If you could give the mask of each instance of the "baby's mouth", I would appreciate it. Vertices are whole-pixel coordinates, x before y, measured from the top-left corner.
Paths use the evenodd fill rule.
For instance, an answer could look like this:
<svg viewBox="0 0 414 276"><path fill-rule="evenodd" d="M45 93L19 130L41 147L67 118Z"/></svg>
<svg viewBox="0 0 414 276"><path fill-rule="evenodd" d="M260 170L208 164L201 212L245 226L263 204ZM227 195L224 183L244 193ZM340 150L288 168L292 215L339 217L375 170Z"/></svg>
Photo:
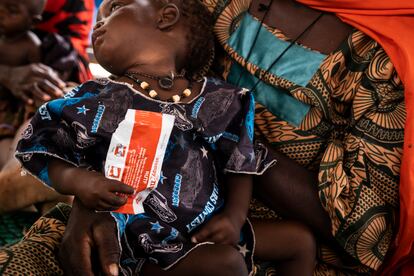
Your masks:
<svg viewBox="0 0 414 276"><path fill-rule="evenodd" d="M96 30L98 31L94 31L92 34L92 43L95 44L96 40L102 37L102 35L107 31L103 30Z"/></svg>

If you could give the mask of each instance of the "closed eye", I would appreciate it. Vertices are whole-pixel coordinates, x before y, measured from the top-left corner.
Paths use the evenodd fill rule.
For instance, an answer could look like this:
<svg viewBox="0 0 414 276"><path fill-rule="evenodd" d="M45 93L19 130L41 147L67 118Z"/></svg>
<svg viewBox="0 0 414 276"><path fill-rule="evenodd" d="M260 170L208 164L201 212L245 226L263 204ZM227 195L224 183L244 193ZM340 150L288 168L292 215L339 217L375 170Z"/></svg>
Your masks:
<svg viewBox="0 0 414 276"><path fill-rule="evenodd" d="M122 4L118 2L112 2L109 11L110 9L110 13L114 12L115 11L121 7L122 7Z"/></svg>

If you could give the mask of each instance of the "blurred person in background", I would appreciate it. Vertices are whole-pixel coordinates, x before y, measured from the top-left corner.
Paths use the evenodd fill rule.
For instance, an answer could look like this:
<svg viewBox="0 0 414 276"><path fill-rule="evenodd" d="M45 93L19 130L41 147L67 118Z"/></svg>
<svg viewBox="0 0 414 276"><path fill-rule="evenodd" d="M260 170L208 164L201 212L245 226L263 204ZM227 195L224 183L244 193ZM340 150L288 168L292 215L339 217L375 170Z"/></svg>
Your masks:
<svg viewBox="0 0 414 276"><path fill-rule="evenodd" d="M39 44L39 60L29 60L24 64L0 64L0 126L0 213L17 210L37 203L58 200L59 194L46 188L31 176L22 176L20 172L20 166L13 155L17 141L20 137L25 127L25 122L31 117L35 110L45 102L64 95L65 87L73 83L81 83L92 77L88 67L88 58L86 50L89 44L89 35L93 20L94 0L47 0L41 18L36 21L32 30L36 34ZM20 17L24 17L21 1L1 0L3 8L0 12L0 28L6 19L13 20ZM39 6L43 6L42 1L33 0ZM3 52L1 57L10 56L10 53Z"/></svg>

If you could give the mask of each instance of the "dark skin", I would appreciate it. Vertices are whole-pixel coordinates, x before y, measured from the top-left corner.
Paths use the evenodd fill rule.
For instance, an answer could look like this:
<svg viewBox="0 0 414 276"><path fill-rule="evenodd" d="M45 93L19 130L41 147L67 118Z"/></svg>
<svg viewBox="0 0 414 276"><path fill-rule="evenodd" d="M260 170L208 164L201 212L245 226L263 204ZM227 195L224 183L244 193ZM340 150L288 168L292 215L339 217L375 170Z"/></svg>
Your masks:
<svg viewBox="0 0 414 276"><path fill-rule="evenodd" d="M0 52L8 54L0 56L0 83L10 90L16 98L20 99L28 104L41 103L63 95L61 88L65 86L56 73L50 68L39 63L41 61L40 40L30 30L41 18L40 9L34 6L41 4L34 0L17 1L7 0L0 0Z"/></svg>
<svg viewBox="0 0 414 276"><path fill-rule="evenodd" d="M40 63L33 63L28 65L16 66L0 65L0 84L8 89L13 94L16 99L19 99L29 105L39 106L46 101L64 96L62 89L65 85L56 72L51 68ZM19 163L14 157L15 146L20 138L19 132L14 138L5 138L0 140L0 169L3 169L7 167L17 171L19 167ZM0 185L4 185L2 177L0 177Z"/></svg>
<svg viewBox="0 0 414 276"><path fill-rule="evenodd" d="M8 158L6 165L0 170L0 193L1 197L0 202L0 214L16 211L29 207L31 204L42 203L41 209L48 210L56 204L52 202L66 202L70 203L72 199L61 196L55 191L47 187L39 181L34 178L29 174L22 176L20 164L14 155L17 144L27 126L28 122L22 125L18 130L16 134L17 139L11 140L6 152L3 152ZM0 144L6 140L7 139L2 139ZM5 142L2 146L6 144Z"/></svg>
<svg viewBox="0 0 414 276"><path fill-rule="evenodd" d="M5 87L7 91L0 91L1 94L11 92L15 98L29 105L39 106L46 101L63 96L62 88L66 85L53 69L41 63L40 40L30 29L41 19L41 7L44 1L34 0L24 0L20 1L8 0L0 0L0 53L8 53L0 55L0 84ZM39 202L52 200L58 197L57 193L45 188L36 180L30 176L20 176L20 165L14 157L15 147L23 129L19 129L14 138L5 138L0 140L0 186L1 194L6 195L1 201L0 212L8 212L27 207L22 203L35 195L32 202Z"/></svg>
<svg viewBox="0 0 414 276"><path fill-rule="evenodd" d="M87 170L69 166L65 162L58 160L53 160L50 165L50 169L49 176L53 184L53 186L59 193L67 195L76 195L76 196L84 206L92 210L105 211L115 210L126 203L126 197L123 195L129 195L134 193L134 188L114 180L107 179L100 173L87 171ZM71 181L62 181L67 179Z"/></svg>
<svg viewBox="0 0 414 276"><path fill-rule="evenodd" d="M39 106L46 101L64 96L63 89L66 85L64 81L60 79L59 75L51 68L41 63L34 63L32 64L17 66L12 66L0 65L0 83L10 90L16 98L21 100L27 104Z"/></svg>
<svg viewBox="0 0 414 276"><path fill-rule="evenodd" d="M99 20L93 38L97 60L109 71L117 75L121 75L128 71L138 71L160 75L178 71L182 68L186 53L185 28L177 18L177 9L168 4L162 10L158 5L151 6L145 0L125 1L120 3L107 1L101 6ZM246 217L252 184L250 177L228 176L226 181L229 191L225 210L210 221L193 236L193 242L214 241L215 245L199 247L167 272L152 264L146 264L143 269L143 275L193 275L196 270L197 274L208 275L246 275L246 269L240 255L231 245L235 244L235 237ZM114 235L114 223L109 215L104 213L96 214L90 211L79 200L74 202L74 209L60 249L60 260L67 275L92 275L93 267L97 267L106 275L118 275L119 248L116 239L104 238L107 234ZM305 275L304 270L312 272L315 252L315 245L313 237L305 226L293 222L277 223L268 223L254 222L257 243L256 254L260 259L281 261L280 271L286 275ZM268 201L272 202L279 190L271 188L285 180L300 193L305 194L303 203L298 205L294 216L302 219L313 208L317 210L315 216L322 226L318 231L318 223L313 224L315 232L326 233L326 229L330 227L328 219L319 202L316 189L316 176L288 159L286 165L271 171L258 180L259 184L258 192L263 193L269 192ZM55 161L49 167L52 183L68 187L78 171L68 164ZM117 48L117 61L110 60L117 43L133 45L142 51L132 54L131 48L123 51ZM176 91L159 91L161 99L167 99L188 84L182 79L182 83L178 83ZM126 8L122 5L132 2L140 4L146 11L138 16L131 10L132 6ZM86 171L82 178L84 182L93 182L97 175ZM288 11L293 17L289 24L302 17L301 12L294 9ZM97 248L98 257L97 264L90 260L92 250ZM130 83L140 90L132 81L120 76L118 80ZM129 11L136 22L127 21ZM280 163L285 161L286 157L276 155ZM289 189L279 189L281 193L290 193ZM155 88L157 84L150 80L146 80ZM145 34L134 38L134 32ZM66 178L58 177L62 172L66 174ZM84 227L74 227L81 221ZM274 179L282 176L282 180L278 182ZM110 23L118 26L110 29ZM330 49L316 49L322 52ZM253 5L257 5L259 1L253 1ZM99 181L107 181L101 177ZM155 26L156 30L148 29ZM51 176L56 174L56 180ZM195 89L195 96L199 89ZM149 28L145 30L136 28ZM75 240L77 246L73 247Z"/></svg>
<svg viewBox="0 0 414 276"><path fill-rule="evenodd" d="M294 39L300 35L322 12L310 8L292 0L274 0L270 6L271 0L253 0L249 10L251 14L261 20L266 12L259 6L268 6L270 10L265 18L264 23L280 30L289 38ZM298 40L299 43L324 54L328 54L334 51L348 36L352 32L353 28L342 21L333 14L324 13L323 17L319 19L317 23Z"/></svg>
<svg viewBox="0 0 414 276"><path fill-rule="evenodd" d="M101 5L96 24L92 36L92 40L95 56L99 63L108 71L118 76L117 81L129 83L138 91L143 91L135 82L123 75L128 72L132 72L136 71L156 75L170 75L172 72L178 75L183 67L184 59L187 49L186 39L179 35L187 27L175 17L175 9L171 7L165 7L159 21L158 26L155 31L150 28L151 17L158 16L158 12L153 10L149 9L142 15L140 10L133 10L128 7L121 9L119 13L125 16L113 17L106 19L105 15L110 13L110 10L117 11L122 3L112 2L107 5ZM165 90L159 87L156 80L140 76L141 79L149 83L152 87L156 87L161 100L166 100L175 94L181 94L182 91L190 85L187 79L177 79L172 90ZM181 103L191 101L200 92L202 84L199 82L193 82L192 96L182 99ZM120 45L133 45L140 50L137 54ZM173 45L177 52L176 57L172 59L171 52L171 45ZM113 51L117 51L117 62L111 61ZM133 24L123 22L128 19L128 16L135 18ZM139 33L139 37L125 36L124 33ZM155 6L159 8L163 1L155 1ZM118 31L121 27L124 31L122 33ZM175 29L169 30L173 24ZM111 28L106 27L110 24ZM147 38L151 37L151 41Z"/></svg>
<svg viewBox="0 0 414 276"><path fill-rule="evenodd" d="M0 58L0 64L5 64L11 66L16 66L33 63L40 62L41 58L40 45L41 44L40 40L36 37L34 33L27 31L27 32L17 37L6 37L0 38L0 51L3 53L9 53L6 55L2 55Z"/></svg>
<svg viewBox="0 0 414 276"><path fill-rule="evenodd" d="M41 58L40 46L41 42L30 30L36 22L40 21L41 15L39 14L35 14L31 9L31 1L14 2L9 0L2 0L0 3L0 52L9 54L0 56L0 64L3 64L11 66L17 66L31 63L40 62Z"/></svg>

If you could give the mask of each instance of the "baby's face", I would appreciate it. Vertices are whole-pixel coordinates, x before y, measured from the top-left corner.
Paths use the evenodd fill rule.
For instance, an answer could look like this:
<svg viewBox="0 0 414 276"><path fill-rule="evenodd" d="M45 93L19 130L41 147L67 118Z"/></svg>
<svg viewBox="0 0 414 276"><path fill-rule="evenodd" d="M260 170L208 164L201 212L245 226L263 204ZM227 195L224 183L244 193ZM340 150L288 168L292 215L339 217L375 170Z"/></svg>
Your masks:
<svg viewBox="0 0 414 276"><path fill-rule="evenodd" d="M154 0L104 0L99 9L97 20L92 37L92 42L95 56L98 62L106 69L110 72L116 75L123 74L128 68L149 56L155 54L153 47L157 43L160 32L157 28L158 6L154 4Z"/></svg>
<svg viewBox="0 0 414 276"><path fill-rule="evenodd" d="M13 37L14 35L18 35L30 29L32 24L32 16L29 11L28 1L14 0L0 0L0 36L4 35L7 37Z"/></svg>

